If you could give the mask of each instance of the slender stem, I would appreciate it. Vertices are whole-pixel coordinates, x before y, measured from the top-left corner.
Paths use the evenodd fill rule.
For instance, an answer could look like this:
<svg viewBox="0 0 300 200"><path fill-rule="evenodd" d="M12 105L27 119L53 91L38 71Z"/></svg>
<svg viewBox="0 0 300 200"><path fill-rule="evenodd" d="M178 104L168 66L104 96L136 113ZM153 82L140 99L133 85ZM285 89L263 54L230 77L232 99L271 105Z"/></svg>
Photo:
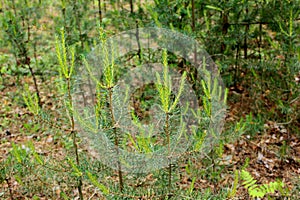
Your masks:
<svg viewBox="0 0 300 200"><path fill-rule="evenodd" d="M30 28L29 19L27 18L26 17L27 21L27 34L28 32L27 39L28 43L30 40L31 33Z"/></svg>
<svg viewBox="0 0 300 200"><path fill-rule="evenodd" d="M24 43L23 42L19 43L8 31L6 32L12 37L12 41L16 44L17 48L20 52L21 55L20 55L23 59L20 60L21 63L20 63L23 68L25 66L23 65L28 65L29 70L31 75L33 79L35 89L38 100L38 103L40 107L41 105L40 95L37 83L37 80L34 72L33 69L30 64L30 57L28 56L28 52L26 48Z"/></svg>
<svg viewBox="0 0 300 200"><path fill-rule="evenodd" d="M98 11L100 24L102 24L102 13L101 4L101 0L98 0Z"/></svg>
<svg viewBox="0 0 300 200"><path fill-rule="evenodd" d="M194 33L195 29L195 2L196 1L192 0L192 30Z"/></svg>
<svg viewBox="0 0 300 200"><path fill-rule="evenodd" d="M133 14L134 7L133 4L133 0L130 0L130 13Z"/></svg>
<svg viewBox="0 0 300 200"><path fill-rule="evenodd" d="M196 1L192 0L192 31L195 32L195 2ZM197 48L195 43L194 48L194 61L196 65L197 62Z"/></svg>
<svg viewBox="0 0 300 200"><path fill-rule="evenodd" d="M216 171L215 155L216 154L213 154L212 157L212 170L214 174ZM214 177L213 182L214 187L213 191L216 192L217 184L216 180Z"/></svg>
<svg viewBox="0 0 300 200"><path fill-rule="evenodd" d="M75 151L76 163L78 167L80 164L78 150L78 146L76 140L75 122L73 113L71 111L70 115L71 127L71 131L73 142L73 146ZM68 99L71 107L73 106L71 92L71 82L70 78L67 78L66 81L67 81ZM83 200L82 185L82 178L81 175L78 179L77 189L78 189L79 196L80 200Z"/></svg>
<svg viewBox="0 0 300 200"><path fill-rule="evenodd" d="M235 68L234 81L234 85L236 89L237 87L238 80L239 66L238 68L239 60L238 62L239 56L239 52L240 48L239 50L240 43L238 43L236 47L236 51L235 64Z"/></svg>
<svg viewBox="0 0 300 200"><path fill-rule="evenodd" d="M12 0L12 6L14 13L15 16L17 16L16 8L15 4L15 0Z"/></svg>
<svg viewBox="0 0 300 200"><path fill-rule="evenodd" d="M25 66L23 65L28 65L29 70L31 75L33 79L35 89L38 100L38 103L40 107L41 105L41 101L40 94L37 83L37 80L34 72L33 69L30 64L30 58L28 54L28 51L26 46L26 42L22 41L18 41L16 37L8 31L5 32L9 35L9 36L12 42L13 43L17 46L16 47L19 51L19 52L18 56L16 54L16 57L18 57L22 58L20 60L20 64L23 68ZM30 26L28 21L27 20L28 25L27 30L28 38L27 43L29 43L30 39ZM18 59L17 61L17 66L18 64ZM24 19L24 18L23 16L22 19ZM23 20L23 24L24 22L24 20ZM14 4L14 1L13 2Z"/></svg>
<svg viewBox="0 0 300 200"><path fill-rule="evenodd" d="M166 125L165 130L167 138L167 142L169 154L170 152L170 139L169 124L169 113L166 113Z"/></svg>
<svg viewBox="0 0 300 200"><path fill-rule="evenodd" d="M61 12L62 11L63 18L64 30L65 30L67 35L69 35L69 29L67 25L66 12L66 6L65 4L63 8L62 6ZM62 2L64 1L62 0L61 0Z"/></svg>
<svg viewBox="0 0 300 200"><path fill-rule="evenodd" d="M225 37L228 32L229 26L228 13L227 11L223 11L221 14L222 26L222 32L223 40L224 40ZM226 49L226 45L224 41L223 42L222 40L221 47L221 53L224 53Z"/></svg>
<svg viewBox="0 0 300 200"><path fill-rule="evenodd" d="M166 113L166 118L165 131L167 139L168 150L168 154L170 154L171 150L170 145L170 139L169 122L169 113ZM171 192L172 176L172 172L171 157L169 157L168 160L169 164L168 169L168 187L169 193Z"/></svg>
<svg viewBox="0 0 300 200"><path fill-rule="evenodd" d="M258 47L259 59L261 62L262 56L261 55L261 51L262 37L262 23L260 23L259 26L259 38Z"/></svg>
<svg viewBox="0 0 300 200"><path fill-rule="evenodd" d="M118 172L119 182L120 191L122 192L124 187L123 182L122 168L121 165L119 158L119 139L116 127L116 123L115 121L113 109L112 100L113 91L111 90L114 88L109 88L109 107L112 123L114 135L114 144L116 149L117 157L118 160L117 161Z"/></svg>
<svg viewBox="0 0 300 200"><path fill-rule="evenodd" d="M75 0L73 2L73 5L74 3L73 10L75 15L75 19L77 26L78 32L79 30L79 37L81 45L82 51L84 48L84 44L82 32L80 24L80 20L79 13L78 4L77 6L78 2Z"/></svg>
<svg viewBox="0 0 300 200"><path fill-rule="evenodd" d="M168 158L169 165L168 168L169 177L168 182L169 194L171 192L171 188L172 178L172 171L171 158Z"/></svg>
<svg viewBox="0 0 300 200"><path fill-rule="evenodd" d="M139 61L141 61L141 48L139 36L139 27L137 19L136 21L136 38L138 45L138 53Z"/></svg>
<svg viewBox="0 0 300 200"><path fill-rule="evenodd" d="M67 81L68 98L70 105L71 106L73 106L71 92L71 85L70 78L67 78L66 82ZM74 131L75 127L75 123L74 118L72 113L70 114L71 126L71 131Z"/></svg>
<svg viewBox="0 0 300 200"><path fill-rule="evenodd" d="M29 65L28 66L33 79L36 92L38 100L39 107L40 105L41 107L41 102L40 95L35 74L30 64L30 59L28 55L28 52L25 46L25 43L24 45L24 50L25 64ZM29 18L25 18L27 19L27 34L28 36L27 41L29 44L30 39L31 31L30 27Z"/></svg>
<svg viewBox="0 0 300 200"><path fill-rule="evenodd" d="M249 30L249 26L251 25L247 24L245 27L245 31L244 42L244 59L247 59L248 57L248 48L247 39ZM246 11L246 15L248 18L248 13L249 11L247 6Z"/></svg>
<svg viewBox="0 0 300 200"><path fill-rule="evenodd" d="M261 65L262 59L261 51L262 39L262 24L259 24L259 40L258 45L259 61ZM264 92L263 87L264 71L264 68L262 68L261 77L261 81L260 79L261 83L260 85L261 89L261 96Z"/></svg>
<svg viewBox="0 0 300 200"><path fill-rule="evenodd" d="M37 81L35 74L30 64L30 58L26 56L26 62L28 62L27 65L28 63L28 67L30 71L31 75L33 79L35 89L38 100L38 103L41 108L41 102L40 93L38 88Z"/></svg>

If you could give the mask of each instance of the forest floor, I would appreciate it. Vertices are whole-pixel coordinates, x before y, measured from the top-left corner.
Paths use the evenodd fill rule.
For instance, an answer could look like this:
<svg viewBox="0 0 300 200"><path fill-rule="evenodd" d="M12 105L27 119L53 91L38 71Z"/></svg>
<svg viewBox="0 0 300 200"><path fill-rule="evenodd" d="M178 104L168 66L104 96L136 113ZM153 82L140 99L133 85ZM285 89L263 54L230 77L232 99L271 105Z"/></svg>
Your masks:
<svg viewBox="0 0 300 200"><path fill-rule="evenodd" d="M232 143L226 144L223 155L224 159L223 165L225 169L222 175L222 179L218 184L214 184L210 181L202 179L198 179L195 183L195 189L211 187L214 191L232 183L234 178L232 172L242 166L248 161L248 165L247 169L259 183L267 183L281 179L294 197L300 197L300 140L295 133L289 132L285 125L270 121L264 122L263 129L251 135L243 135ZM33 85L30 76L22 76L18 82L15 77L7 75L3 75L3 84L0 91L1 100L0 113L0 161L5 160L12 148L12 143L19 144L25 144L29 141L32 141L37 152L41 155L54 155L55 157L63 159L65 153L63 145L54 133L53 129L45 124L39 124L32 114L27 109L22 98L23 84ZM60 105L55 86L55 78L51 78L42 80L39 76L38 82L41 92L41 99L43 104L43 108L49 112L54 113L52 121L55 123L63 116L59 116ZM227 122L238 121L240 113L247 109L251 104L245 99L247 95L243 93L237 94L244 97L243 102L230 103L231 96L236 94L230 91L229 98L229 106ZM21 185L17 181L12 178L9 182L4 182L0 183L0 188L6 188L11 187L15 197L23 198L18 189ZM183 177L177 184L183 188L190 184L191 180L187 177ZM236 195L242 199L245 197L246 192L243 187L239 187ZM68 127L59 127L62 129L68 130ZM81 146L81 151L86 148ZM63 134L69 134L65 130ZM90 193L86 190L85 193ZM29 88L33 91L33 88Z"/></svg>

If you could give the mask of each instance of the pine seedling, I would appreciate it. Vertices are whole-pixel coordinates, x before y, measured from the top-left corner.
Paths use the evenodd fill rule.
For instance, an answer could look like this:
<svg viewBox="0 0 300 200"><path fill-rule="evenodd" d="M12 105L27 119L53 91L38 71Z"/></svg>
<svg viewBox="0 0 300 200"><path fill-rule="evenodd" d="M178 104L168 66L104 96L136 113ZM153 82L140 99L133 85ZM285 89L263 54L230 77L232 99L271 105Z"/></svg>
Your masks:
<svg viewBox="0 0 300 200"><path fill-rule="evenodd" d="M23 98L27 107L28 107L29 111L35 115L38 115L40 111L39 100L37 94L38 93L31 94L31 93L27 84L25 86L25 92L23 94Z"/></svg>
<svg viewBox="0 0 300 200"><path fill-rule="evenodd" d="M160 73L156 73L157 82L156 83L156 88L159 94L159 96L161 103L162 109L165 115L165 126L164 128L167 141L168 151L169 155L171 153L170 140L171 134L170 130L171 126L170 121L170 116L175 109L179 102L180 95L181 95L184 88L184 86L186 78L186 72L184 72L182 76L178 93L175 97L175 99L173 102L171 101L172 97L172 85L171 78L169 74L169 68L168 64L167 51L163 50L162 56L163 70L163 75L162 80L159 74ZM168 175L169 179L168 180L168 186L169 192L171 192L172 172L171 158L169 158Z"/></svg>
<svg viewBox="0 0 300 200"><path fill-rule="evenodd" d="M75 62L75 50L73 46L69 48L66 46L64 29L61 29L60 36L61 34L61 39L59 40L57 36L56 39L56 51L57 57L59 64L58 72L59 72L61 82L60 83L60 87L59 87L62 94L67 94L67 97L65 101L65 106L69 116L70 123L74 149L76 158L76 166L80 166L79 158L77 140L76 142L77 135L75 129L75 121L73 111L73 103L72 99L71 90L72 85L71 78L73 74L74 70ZM80 173L76 173L79 175L78 178L77 187L80 199L83 200L82 185L82 174ZM73 169L75 165L71 165ZM71 56L71 58L68 57Z"/></svg>
<svg viewBox="0 0 300 200"><path fill-rule="evenodd" d="M113 106L113 96L115 85L115 78L116 66L114 62L114 54L113 48L110 52L107 45L109 45L106 39L106 35L103 29L101 27L100 30L100 39L101 43L102 55L104 55L104 66L103 73L104 77L103 84L99 84L105 89L108 94L109 112L110 117L111 121L111 126L113 127L114 143L117 155L119 156L119 145L120 139L116 127L117 121L116 123L115 116ZM123 180L123 176L120 159L117 162L119 182L120 191L122 192L124 187Z"/></svg>
<svg viewBox="0 0 300 200"><path fill-rule="evenodd" d="M36 19L38 16L33 15L32 11L35 10L35 6L40 5L36 3L31 3L27 1L23 2L22 1L18 2L13 1L6 4L12 4L6 8L3 14L4 15L2 19L1 27L6 34L8 40L11 44L13 49L12 48L16 61L16 66L18 70L18 67L28 68L33 80L34 86L38 101L39 106L41 106L40 94L35 72L31 61L32 59L30 55L30 45L35 45L32 39L31 26L36 25ZM20 9L20 12L17 12L17 9ZM38 11L33 13L39 13ZM19 75L18 78L19 81Z"/></svg>
<svg viewBox="0 0 300 200"><path fill-rule="evenodd" d="M116 153L118 158L117 163L119 182L119 186L121 193L124 187L123 180L123 176L121 164L119 157L120 136L117 127L117 122L115 116L113 105L115 98L116 88L116 84L115 75L117 71L117 67L114 60L114 52L113 48L108 48L111 47L108 43L106 38L106 34L101 26L99 30L99 34L100 44L99 53L103 62L102 76L100 77L95 76L92 68L89 64L87 60L83 57L83 62L90 78L95 86L96 94L96 100L94 108L95 115L96 121L96 126L95 124L84 121L83 117L76 113L75 113L78 118L78 121L93 134L97 134L99 129L104 128L107 130L112 130L112 134L110 138L113 138L114 146ZM85 115L85 117L91 117L86 115Z"/></svg>

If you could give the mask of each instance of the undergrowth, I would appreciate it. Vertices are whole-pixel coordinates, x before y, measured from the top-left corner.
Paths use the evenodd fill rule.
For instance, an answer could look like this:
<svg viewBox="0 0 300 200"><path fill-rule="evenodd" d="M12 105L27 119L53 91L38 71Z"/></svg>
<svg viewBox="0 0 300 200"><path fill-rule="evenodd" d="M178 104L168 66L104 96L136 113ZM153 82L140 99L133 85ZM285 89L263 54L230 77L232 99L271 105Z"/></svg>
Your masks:
<svg viewBox="0 0 300 200"><path fill-rule="evenodd" d="M15 0L1 0L0 5L0 90L1 94L0 121L0 199L7 199L195 199L258 198L284 198L299 199L299 174L295 169L299 169L300 161L298 156L299 130L299 72L300 68L299 27L299 1L282 1L272 0L254 1L250 0L208 1L97 1L63 0L59 1ZM220 75L229 91L218 88L213 76L207 76L205 81L196 76L192 64L164 49L153 51L141 49L129 53L117 60L110 50L105 48L105 42L111 36L125 30L154 26L168 28L194 38L201 43L218 66ZM173 152L172 137L187 137L187 128L179 115L187 108L178 101L186 90L187 83L191 85L199 101L199 109L192 113L197 126L191 130L193 142L186 151L177 156L166 157L164 168L145 173L128 173L122 167L134 168L122 157L108 158L116 167L111 168L98 157L100 153L90 148L92 144L105 152L104 142L112 142L111 151L122 155L122 150L150 155L164 146L169 154ZM151 62L162 64L162 72L154 75L156 81L133 92L131 96L122 91L117 83L119 78L128 71L141 67ZM207 128L212 120L213 99L216 95L219 101L228 105L226 123L223 132L212 146L205 148L205 138L213 132ZM97 45L101 46L98 53L106 65L99 67L99 76L94 76L94 69L88 61L90 53L94 51ZM130 118L134 125L122 129L117 117L122 113L125 100L129 102ZM83 93L76 93L76 89L88 89L79 85L82 71L92 79L86 85L91 86L90 97ZM82 106L90 100L94 101L89 111L95 114L94 119L86 112L77 112L78 101L83 99ZM178 92L172 92L171 70L179 71ZM260 178L254 178L249 166L262 173ZM152 105L162 114L155 118L151 109ZM148 123L153 119L163 122L156 126ZM99 132L105 132L107 140L98 141L103 138ZM90 143L82 137L87 131ZM247 157L247 168L240 163ZM139 39L138 30L131 36ZM203 154L203 148L213 149ZM141 133L133 135L132 130ZM268 177L274 181L265 182ZM286 172L292 173L287 177Z"/></svg>

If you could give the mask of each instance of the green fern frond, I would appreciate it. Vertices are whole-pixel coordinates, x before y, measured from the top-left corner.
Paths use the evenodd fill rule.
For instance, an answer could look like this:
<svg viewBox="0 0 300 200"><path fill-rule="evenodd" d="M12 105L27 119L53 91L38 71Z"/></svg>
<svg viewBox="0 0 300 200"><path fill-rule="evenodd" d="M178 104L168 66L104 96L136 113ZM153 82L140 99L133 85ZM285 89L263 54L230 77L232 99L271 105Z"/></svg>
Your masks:
<svg viewBox="0 0 300 200"><path fill-rule="evenodd" d="M254 198L257 197L261 198L265 196L267 194L273 193L278 190L279 191L281 191L284 186L284 183L281 181L271 182L268 184L264 184L260 185L256 184L257 180L254 179L250 173L244 170L242 170L241 173L241 178L243 181L243 183L242 183L247 190L249 195Z"/></svg>

